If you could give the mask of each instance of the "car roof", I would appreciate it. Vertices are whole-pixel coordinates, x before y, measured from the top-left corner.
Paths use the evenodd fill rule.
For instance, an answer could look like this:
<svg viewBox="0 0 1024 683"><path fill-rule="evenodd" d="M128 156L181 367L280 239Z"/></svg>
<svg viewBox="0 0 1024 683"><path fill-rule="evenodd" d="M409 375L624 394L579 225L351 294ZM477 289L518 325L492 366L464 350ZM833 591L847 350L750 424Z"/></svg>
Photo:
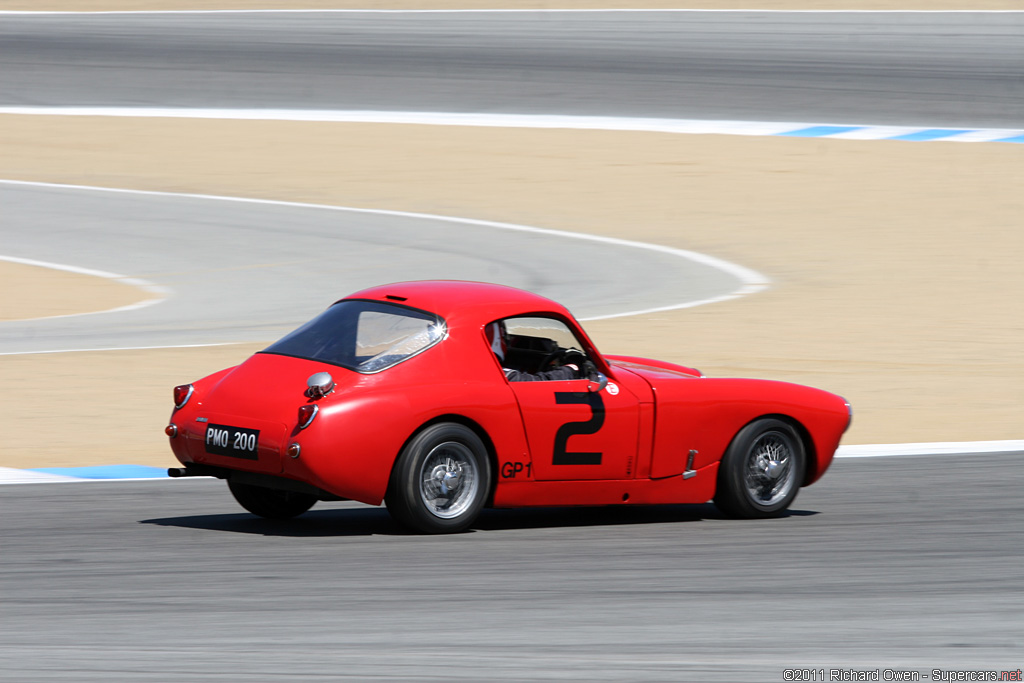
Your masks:
<svg viewBox="0 0 1024 683"><path fill-rule="evenodd" d="M545 297L512 287L487 283L449 280L431 280L393 283L366 289L344 297L344 299L363 299L393 302L434 313L445 319L450 324L484 324L496 319L532 313L553 313L572 320L572 314L563 306Z"/></svg>

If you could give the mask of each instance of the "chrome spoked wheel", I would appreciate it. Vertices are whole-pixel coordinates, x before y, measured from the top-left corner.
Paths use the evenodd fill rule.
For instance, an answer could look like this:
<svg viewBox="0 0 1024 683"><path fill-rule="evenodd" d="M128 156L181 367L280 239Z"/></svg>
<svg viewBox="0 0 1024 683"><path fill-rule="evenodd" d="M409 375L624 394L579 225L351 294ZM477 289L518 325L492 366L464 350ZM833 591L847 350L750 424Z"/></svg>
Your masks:
<svg viewBox="0 0 1024 683"><path fill-rule="evenodd" d="M419 491L420 497L427 511L441 519L453 519L464 513L476 499L480 484L475 459L472 452L465 444L449 441L437 445L428 453L421 466L419 477Z"/></svg>
<svg viewBox="0 0 1024 683"><path fill-rule="evenodd" d="M451 533L465 530L474 522L487 500L492 484L492 466L488 451L480 435L467 426L455 423L438 423L424 428L407 443L394 465L385 499L389 511L398 522L415 530L427 533Z"/></svg>
<svg viewBox="0 0 1024 683"><path fill-rule="evenodd" d="M804 445L794 425L777 418L763 418L746 425L736 436L720 462L714 503L727 515L746 518L760 518L776 516L784 512L795 498L803 481L806 467Z"/></svg>
<svg viewBox="0 0 1024 683"><path fill-rule="evenodd" d="M792 445L786 435L773 431L761 434L755 441L750 450L744 475L746 491L754 503L768 507L775 505L786 497L795 485L793 474L792 462L794 457Z"/></svg>

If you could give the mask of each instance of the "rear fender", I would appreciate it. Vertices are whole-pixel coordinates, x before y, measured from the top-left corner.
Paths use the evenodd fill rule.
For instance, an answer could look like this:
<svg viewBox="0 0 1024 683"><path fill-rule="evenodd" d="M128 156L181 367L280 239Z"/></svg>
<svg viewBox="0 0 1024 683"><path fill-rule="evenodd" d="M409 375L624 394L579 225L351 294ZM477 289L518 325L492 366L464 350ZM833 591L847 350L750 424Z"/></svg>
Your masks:
<svg viewBox="0 0 1024 683"><path fill-rule="evenodd" d="M492 385L481 385L478 389L464 384L431 387L431 408L424 409L414 392L395 390L350 399L333 411L323 410L311 426L295 437L302 449L301 458L286 460L285 475L308 481L339 496L378 506L384 498L394 465L402 450L416 434L429 425L449 421L465 424L480 436L487 447L494 471L501 460L525 461L529 456L521 421L508 419L510 412L518 413L511 393L495 392Z"/></svg>

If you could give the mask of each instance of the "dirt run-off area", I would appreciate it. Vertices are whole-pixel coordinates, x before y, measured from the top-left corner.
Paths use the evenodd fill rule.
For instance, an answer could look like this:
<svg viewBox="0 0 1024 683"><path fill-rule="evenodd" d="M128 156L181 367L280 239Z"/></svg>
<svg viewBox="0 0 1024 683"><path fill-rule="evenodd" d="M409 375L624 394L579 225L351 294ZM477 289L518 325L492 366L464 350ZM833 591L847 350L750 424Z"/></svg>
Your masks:
<svg viewBox="0 0 1024 683"><path fill-rule="evenodd" d="M1024 177L1021 144L830 140L620 132L467 128L408 125L2 116L0 120L0 178L112 187L266 198L469 217L620 237L698 251L753 268L772 279L771 289L742 299L680 311L591 322L586 327L604 352L651 356L693 365L714 376L755 376L811 384L846 396L856 414L845 443L1020 439L1024 384L1024 271L1018 264L1024 249ZM31 467L116 463L169 464L170 456L162 430L171 409L170 387L240 361L261 345L0 356L0 466ZM64 273L0 262L0 278L8 311L102 310L124 304L125 286L105 281L83 302L81 285ZM325 303L348 292L324 291Z"/></svg>

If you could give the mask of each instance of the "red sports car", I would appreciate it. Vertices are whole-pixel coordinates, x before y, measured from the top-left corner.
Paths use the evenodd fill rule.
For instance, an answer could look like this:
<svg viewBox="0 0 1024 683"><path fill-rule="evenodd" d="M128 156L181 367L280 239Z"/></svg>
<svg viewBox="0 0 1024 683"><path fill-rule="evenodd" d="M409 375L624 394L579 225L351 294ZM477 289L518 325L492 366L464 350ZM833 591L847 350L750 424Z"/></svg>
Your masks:
<svg viewBox="0 0 1024 683"><path fill-rule="evenodd" d="M318 500L354 500L374 505L384 502L396 521L423 532L455 532L471 526L483 507L704 503L710 500L731 517L768 517L786 511L799 490L823 476L851 419L850 405L839 396L804 386L764 380L706 378L695 369L649 359L601 355L566 308L541 296L505 286L454 281L404 282L364 290L338 301L314 319L238 365L174 389L175 407L165 433L182 467L170 469L171 476L213 476L226 479L231 493L246 510L267 518L289 518L305 512Z"/></svg>

